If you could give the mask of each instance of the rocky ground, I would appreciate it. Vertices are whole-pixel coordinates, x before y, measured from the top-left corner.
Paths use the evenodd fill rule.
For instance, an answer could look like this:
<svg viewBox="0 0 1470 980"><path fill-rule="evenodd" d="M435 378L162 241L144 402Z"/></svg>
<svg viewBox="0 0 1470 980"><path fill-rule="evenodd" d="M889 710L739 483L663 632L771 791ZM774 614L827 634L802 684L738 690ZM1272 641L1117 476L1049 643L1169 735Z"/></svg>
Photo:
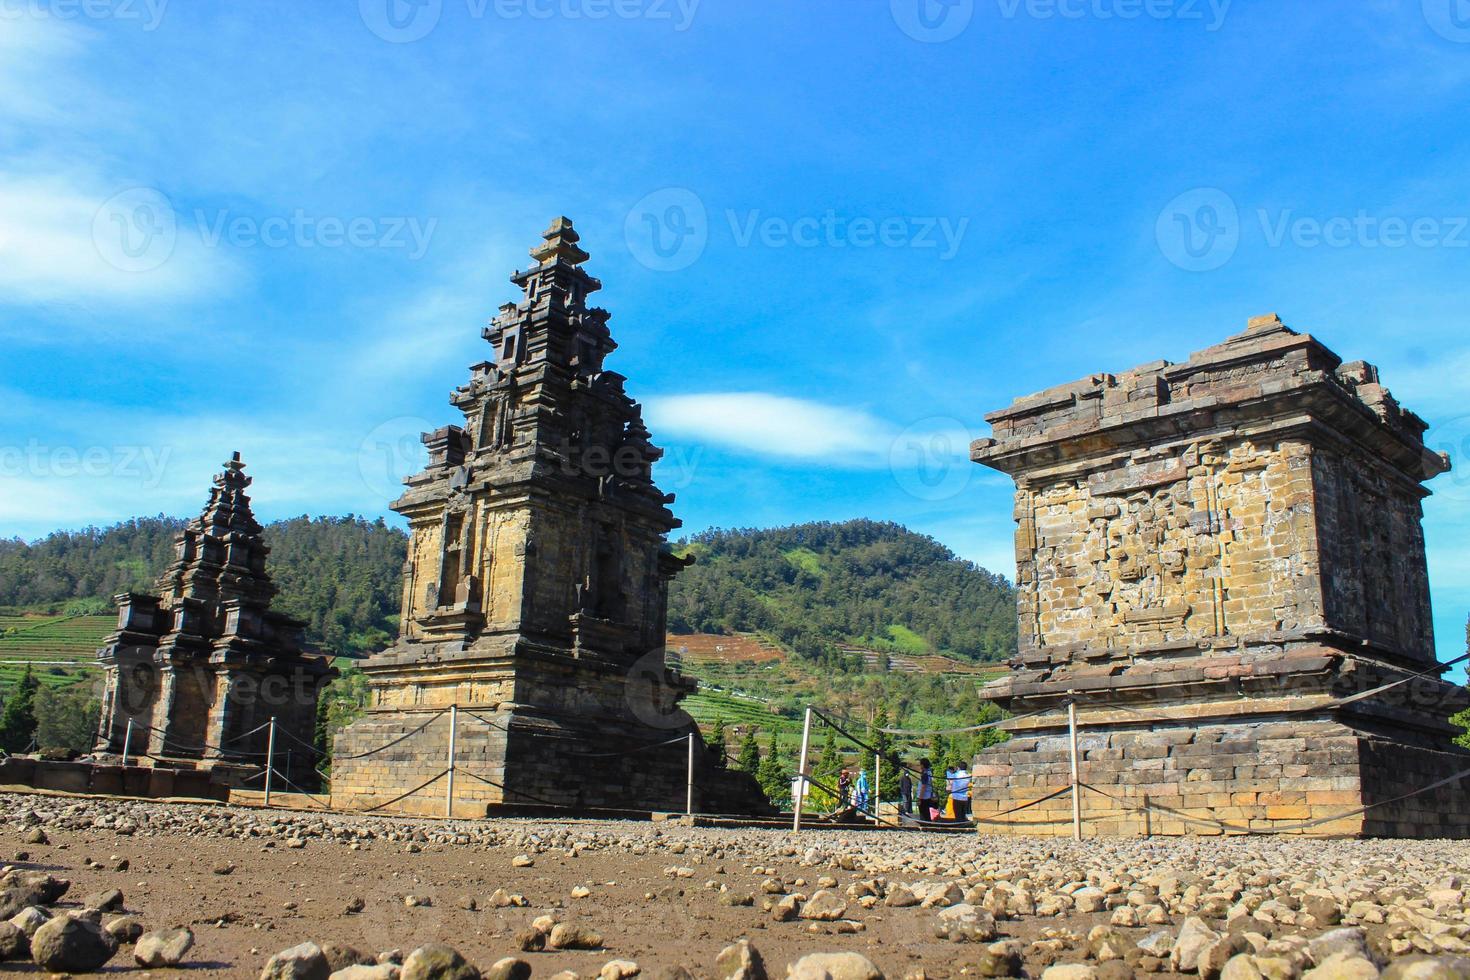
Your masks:
<svg viewBox="0 0 1470 980"><path fill-rule="evenodd" d="M1244 980L1470 979L1470 843L1221 838L1064 841L891 833L701 829L661 824L514 820L446 822L21 795L0 796L0 971L134 972L160 974L176 964L198 975L404 980L428 977L521 979L565 973L611 980L794 976L800 980L1045 975L1048 980L1121 980L1144 973Z"/></svg>

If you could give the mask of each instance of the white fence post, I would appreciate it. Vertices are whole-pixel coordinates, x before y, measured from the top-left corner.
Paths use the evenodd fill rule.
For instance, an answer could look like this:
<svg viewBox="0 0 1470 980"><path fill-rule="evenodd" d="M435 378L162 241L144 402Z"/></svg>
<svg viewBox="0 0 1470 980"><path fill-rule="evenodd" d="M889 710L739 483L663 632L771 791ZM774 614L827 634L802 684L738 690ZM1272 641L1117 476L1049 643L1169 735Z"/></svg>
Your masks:
<svg viewBox="0 0 1470 980"><path fill-rule="evenodd" d="M873 808L873 818L876 827L882 825L881 812L881 753L875 751L875 781L871 797Z"/></svg>
<svg viewBox="0 0 1470 980"><path fill-rule="evenodd" d="M1070 734L1071 780L1073 825L1073 838L1079 842L1082 838L1081 805L1081 793L1079 773L1078 732L1075 700L1068 703L1068 715Z"/></svg>
<svg viewBox="0 0 1470 980"><path fill-rule="evenodd" d="M129 717L125 737L122 756L122 763L123 767L127 767L129 763L131 739L134 726L134 720Z"/></svg>
<svg viewBox="0 0 1470 980"><path fill-rule="evenodd" d="M799 769L796 784L794 807L793 832L800 830L804 803L808 788L808 757L813 710L809 705L805 710L799 758Z"/></svg>
<svg viewBox="0 0 1470 980"><path fill-rule="evenodd" d="M457 727L457 704L450 707L450 721L447 783L445 807L445 815L446 819L452 818L452 812L455 788Z"/></svg>
<svg viewBox="0 0 1470 980"><path fill-rule="evenodd" d="M269 723L267 762L264 789L264 804L267 808L271 805L272 783L274 764L274 753L276 730L276 720L273 715Z"/></svg>
<svg viewBox="0 0 1470 980"><path fill-rule="evenodd" d="M687 738L688 744L686 815L692 816L694 812L695 768L695 732L690 732Z"/></svg>

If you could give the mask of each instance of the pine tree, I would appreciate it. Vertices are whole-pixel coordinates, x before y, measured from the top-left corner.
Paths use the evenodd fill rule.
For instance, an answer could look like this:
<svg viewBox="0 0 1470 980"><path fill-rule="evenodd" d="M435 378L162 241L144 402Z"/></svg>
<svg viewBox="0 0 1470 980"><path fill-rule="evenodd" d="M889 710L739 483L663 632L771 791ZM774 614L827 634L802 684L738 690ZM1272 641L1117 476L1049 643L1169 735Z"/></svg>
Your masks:
<svg viewBox="0 0 1470 980"><path fill-rule="evenodd" d="M28 664L21 679L12 693L6 700L3 712L0 712L0 748L11 753L21 753L29 749L36 734L37 722L35 711L35 697L40 685L34 676L31 668Z"/></svg>
<svg viewBox="0 0 1470 980"><path fill-rule="evenodd" d="M813 770L812 778L817 782L835 789L841 767L841 758L838 751L834 730L828 727L819 758Z"/></svg>
<svg viewBox="0 0 1470 980"><path fill-rule="evenodd" d="M780 755L776 734L772 732L765 757L761 760L756 775L763 791L773 805L783 808L791 803L791 793L790 774Z"/></svg>
<svg viewBox="0 0 1470 980"><path fill-rule="evenodd" d="M717 768L724 768L726 764L726 728L723 716L718 716L712 729L706 737L706 744L709 749Z"/></svg>
<svg viewBox="0 0 1470 980"><path fill-rule="evenodd" d="M756 735L756 729L752 726L747 732L742 742L736 767L741 771L754 775L758 772L761 759L759 747Z"/></svg>

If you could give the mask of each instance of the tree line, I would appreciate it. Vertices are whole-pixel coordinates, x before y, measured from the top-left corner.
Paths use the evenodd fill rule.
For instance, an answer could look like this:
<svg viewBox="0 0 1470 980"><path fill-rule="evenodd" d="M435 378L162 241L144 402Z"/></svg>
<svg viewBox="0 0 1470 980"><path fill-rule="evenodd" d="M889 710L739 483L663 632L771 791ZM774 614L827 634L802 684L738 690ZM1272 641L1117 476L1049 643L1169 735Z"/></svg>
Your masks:
<svg viewBox="0 0 1470 980"><path fill-rule="evenodd" d="M838 670L854 671L836 648L845 642L909 653L945 653L973 661L999 661L1013 654L1016 641L1014 590L1005 578L959 558L933 538L913 532L897 524L862 519L839 523L819 522L772 529L711 530L677 542L676 551L696 556L696 563L676 577L670 591L669 624L673 633L766 632L808 659L830 661Z"/></svg>
<svg viewBox="0 0 1470 980"><path fill-rule="evenodd" d="M262 534L271 549L267 567L279 591L272 607L307 623L307 641L326 652L340 654L380 649L396 634L407 534L383 522L349 515L345 517L299 517L267 524ZM185 525L184 520L161 516L126 521L106 528L89 527L79 531L59 531L32 543L0 539L0 606L26 607L47 606L97 612L111 609L111 597L125 591L149 592L174 556L173 540Z"/></svg>

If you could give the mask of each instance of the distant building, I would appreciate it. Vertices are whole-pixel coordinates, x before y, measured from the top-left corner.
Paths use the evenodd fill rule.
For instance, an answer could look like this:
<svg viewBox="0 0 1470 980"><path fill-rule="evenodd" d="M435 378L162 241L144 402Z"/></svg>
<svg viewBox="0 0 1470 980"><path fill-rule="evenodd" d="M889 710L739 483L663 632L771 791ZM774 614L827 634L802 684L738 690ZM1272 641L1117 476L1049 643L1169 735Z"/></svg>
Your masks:
<svg viewBox="0 0 1470 980"><path fill-rule="evenodd" d="M298 747L292 751L289 736L312 744L319 691L335 674L327 659L303 648L303 624L269 608L276 591L267 569L268 551L244 490L252 483L237 452L215 481L204 511L175 538L175 560L157 582L157 594L126 593L118 596L118 627L97 653L106 677L97 752L120 756L127 748L130 762L211 770L216 781L240 785L261 773L269 733L259 729L273 718L279 727L277 768L297 785L315 785L314 755Z"/></svg>

